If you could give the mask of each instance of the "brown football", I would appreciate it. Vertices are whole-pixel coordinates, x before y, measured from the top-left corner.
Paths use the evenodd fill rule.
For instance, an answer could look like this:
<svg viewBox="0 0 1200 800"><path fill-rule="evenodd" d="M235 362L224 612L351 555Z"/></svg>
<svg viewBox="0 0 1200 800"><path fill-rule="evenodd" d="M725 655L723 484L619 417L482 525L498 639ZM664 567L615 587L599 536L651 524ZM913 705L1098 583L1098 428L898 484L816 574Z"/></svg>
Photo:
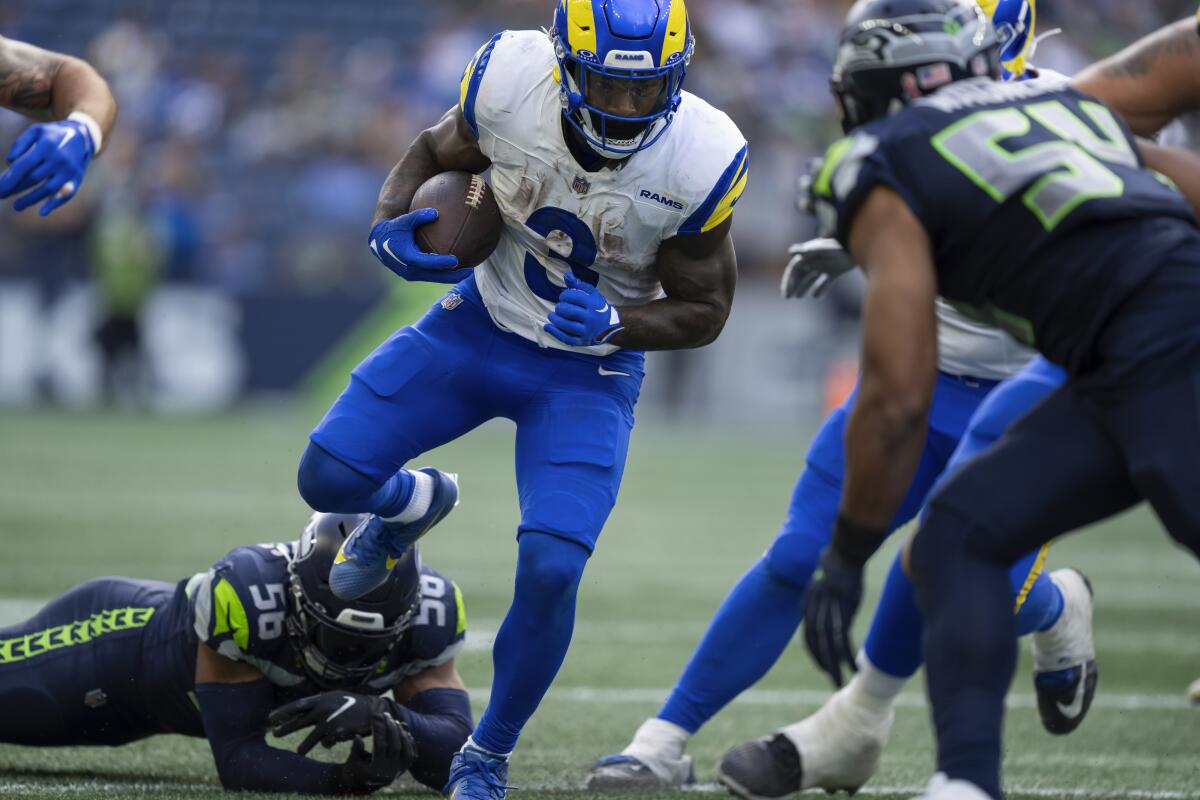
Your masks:
<svg viewBox="0 0 1200 800"><path fill-rule="evenodd" d="M481 176L462 171L451 171L435 175L420 186L413 198L410 210L433 208L438 211L438 218L433 222L418 227L415 232L415 242L425 252L456 256L460 267L474 267L487 258L497 247L503 223L490 187Z"/></svg>

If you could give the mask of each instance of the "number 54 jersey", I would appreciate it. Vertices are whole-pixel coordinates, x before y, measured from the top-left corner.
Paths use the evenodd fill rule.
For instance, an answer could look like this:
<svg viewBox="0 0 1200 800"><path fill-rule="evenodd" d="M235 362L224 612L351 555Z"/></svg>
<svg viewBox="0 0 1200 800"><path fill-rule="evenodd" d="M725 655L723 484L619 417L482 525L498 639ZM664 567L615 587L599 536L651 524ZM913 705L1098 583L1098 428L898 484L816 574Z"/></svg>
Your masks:
<svg viewBox="0 0 1200 800"><path fill-rule="evenodd" d="M460 107L484 154L492 161L490 183L504 221L498 249L474 271L477 284L493 322L503 328L548 347L605 355L618 349L610 344L572 349L542 330L562 288L566 270L595 285L616 306L646 304L663 294L654 265L660 244L668 238L711 230L729 217L747 182L748 152L744 138L727 115L686 91L670 126L652 146L604 169L588 173L575 161L565 142L555 52L546 34L535 31L505 31L488 41L469 64L461 82Z"/></svg>
<svg viewBox="0 0 1200 800"><path fill-rule="evenodd" d="M900 195L930 236L940 294L962 311L1004 329L1076 375L1093 363L1093 348L1111 312L1167 262L1169 252L1196 238L1195 216L1186 201L1165 179L1144 169L1132 135L1111 110L1059 80L1043 79L1019 84L974 79L953 83L893 114L864 126L831 147L812 187L823 231L846 244L853 220L872 190L883 185Z"/></svg>

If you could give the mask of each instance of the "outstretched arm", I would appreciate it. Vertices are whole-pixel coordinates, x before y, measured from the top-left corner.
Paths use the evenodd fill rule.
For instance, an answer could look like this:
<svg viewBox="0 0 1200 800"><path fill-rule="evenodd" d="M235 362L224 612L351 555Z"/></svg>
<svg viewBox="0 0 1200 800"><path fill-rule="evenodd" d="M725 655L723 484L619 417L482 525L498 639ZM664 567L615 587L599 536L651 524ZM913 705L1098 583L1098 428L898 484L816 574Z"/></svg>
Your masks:
<svg viewBox="0 0 1200 800"><path fill-rule="evenodd" d="M1072 84L1081 91L1096 97L1119 113L1139 136L1153 136L1170 121L1184 112L1200 108L1200 32L1195 18L1189 18L1161 29L1138 41L1111 57L1088 67L1072 80Z"/></svg>

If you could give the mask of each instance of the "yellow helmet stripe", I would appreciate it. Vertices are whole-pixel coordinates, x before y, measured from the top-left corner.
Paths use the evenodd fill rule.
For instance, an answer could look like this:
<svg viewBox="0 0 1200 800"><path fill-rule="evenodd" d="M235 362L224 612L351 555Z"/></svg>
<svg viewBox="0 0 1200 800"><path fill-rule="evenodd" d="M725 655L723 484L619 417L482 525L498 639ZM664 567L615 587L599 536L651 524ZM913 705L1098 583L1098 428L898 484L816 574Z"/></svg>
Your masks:
<svg viewBox="0 0 1200 800"><path fill-rule="evenodd" d="M659 66L663 66L672 55L684 51L687 44L687 13L684 0L670 0L670 7Z"/></svg>
<svg viewBox="0 0 1200 800"><path fill-rule="evenodd" d="M568 44L571 52L576 53L583 49L595 54L597 48L597 39L595 17L595 11L592 0L564 0L566 7L566 15L568 23Z"/></svg>

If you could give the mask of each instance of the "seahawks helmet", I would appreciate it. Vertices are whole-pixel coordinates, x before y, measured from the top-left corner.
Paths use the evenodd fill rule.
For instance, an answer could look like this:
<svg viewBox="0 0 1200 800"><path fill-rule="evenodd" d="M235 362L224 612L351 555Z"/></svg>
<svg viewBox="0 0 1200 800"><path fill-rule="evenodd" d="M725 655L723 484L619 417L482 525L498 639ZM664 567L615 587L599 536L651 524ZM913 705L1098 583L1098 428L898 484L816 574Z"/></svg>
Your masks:
<svg viewBox="0 0 1200 800"><path fill-rule="evenodd" d="M555 76L559 83L562 111L569 123L597 153L615 160L651 147L670 125L682 98L682 85L695 45L683 0L559 0L550 34L557 61ZM615 95L628 99L633 113L625 115L614 113L604 99Z"/></svg>
<svg viewBox="0 0 1200 800"><path fill-rule="evenodd" d="M396 564L385 583L361 598L348 602L339 600L330 589L327 576L344 539L362 520L363 515L315 513L302 533L293 559L289 565L290 612L286 621L287 634L304 670L313 681L325 688L350 688L362 684L371 676L413 621L420 598L420 561L416 546L410 547Z"/></svg>
<svg viewBox="0 0 1200 800"><path fill-rule="evenodd" d="M841 107L845 132L895 111L910 101L952 82L974 77L999 77L999 41L985 12L972 0L858 0L849 12L841 35L830 86Z"/></svg>

